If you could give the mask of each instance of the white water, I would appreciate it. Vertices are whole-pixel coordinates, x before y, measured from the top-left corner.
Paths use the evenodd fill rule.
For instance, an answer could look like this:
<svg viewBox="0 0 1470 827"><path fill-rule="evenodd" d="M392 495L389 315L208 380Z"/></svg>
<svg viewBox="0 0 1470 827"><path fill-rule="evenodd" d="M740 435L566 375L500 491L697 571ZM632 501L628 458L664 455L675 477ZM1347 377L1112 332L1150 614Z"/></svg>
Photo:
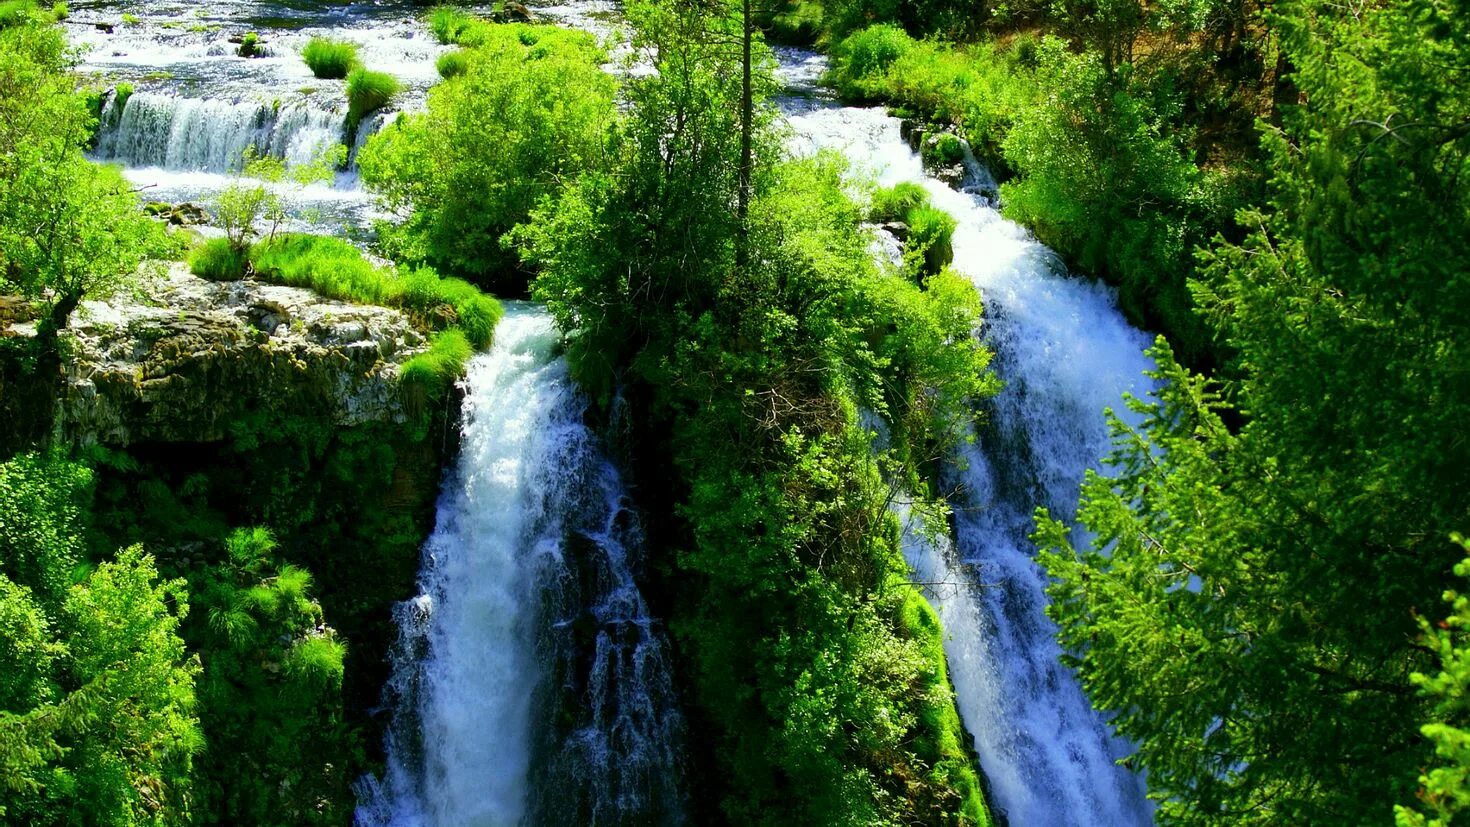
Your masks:
<svg viewBox="0 0 1470 827"><path fill-rule="evenodd" d="M368 781L360 794L359 823L376 825L512 825L522 823L678 823L677 753L681 727L669 682L663 639L633 581L641 539L618 475L581 419L585 404L554 351L559 337L544 310L513 305L497 329L495 345L469 365L461 457L440 498L436 529L424 548L420 596L398 607L401 639L388 696L395 709L386 779Z"/></svg>
<svg viewBox="0 0 1470 827"><path fill-rule="evenodd" d="M798 99L785 105L798 153L828 148L843 151L857 171L886 185L908 180L924 184L935 203L957 219L954 268L979 288L988 312L982 335L997 354L993 366L1007 386L988 406L990 425L963 457L968 468L951 474L961 493L956 504L957 550L921 543L913 533L906 544L918 581L948 584L932 591L947 633L946 651L962 717L973 736L995 805L1017 827L1061 825L1138 825L1152 822L1142 780L1114 763L1129 752L1092 709L1073 676L1060 662L1055 626L1045 615L1045 576L1034 561L1029 534L1033 509L1043 505L1062 517L1074 513L1081 478L1110 448L1103 410L1122 409L1123 393L1145 394L1148 337L1125 323L1111 290L1095 282L1067 276L1054 254L992 208L982 174L974 191L959 192L925 175L919 158L900 137L899 121L880 110L840 107ZM791 64L797 78L810 74L809 61Z"/></svg>

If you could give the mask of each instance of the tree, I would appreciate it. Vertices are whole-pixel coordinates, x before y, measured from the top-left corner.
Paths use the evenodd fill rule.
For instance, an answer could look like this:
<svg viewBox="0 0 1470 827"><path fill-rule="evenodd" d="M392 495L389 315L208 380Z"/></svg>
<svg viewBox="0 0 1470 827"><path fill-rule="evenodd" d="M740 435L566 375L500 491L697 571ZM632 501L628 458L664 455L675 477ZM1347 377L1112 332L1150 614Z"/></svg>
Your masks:
<svg viewBox="0 0 1470 827"><path fill-rule="evenodd" d="M1421 618L1420 627L1426 644L1434 651L1439 671L1432 674L1414 673L1411 679L1424 695L1434 702L1432 718L1420 728L1421 733L1434 744L1438 764L1421 775L1416 807L1395 806L1397 827L1452 827L1458 814L1470 808L1470 712L1470 646L1466 636L1470 629L1470 598L1455 590L1446 590L1443 601L1453 606L1452 614L1435 625ZM1455 575L1460 578L1470 577L1470 559L1463 559L1455 566ZM1463 536L1456 535L1451 538L1469 552L1470 546Z"/></svg>
<svg viewBox="0 0 1470 827"><path fill-rule="evenodd" d="M1137 425L1115 420L1114 477L1089 476L1077 519L1097 536L1091 551L1079 553L1066 526L1042 515L1037 536L1056 582L1054 611L1088 693L1136 745L1164 824L1357 823L1385 818L1391 802L1407 800L1432 749L1417 728L1430 714L1410 675L1430 671L1429 651L1416 645L1415 609L1433 604L1463 551L1444 539L1470 517L1470 446L1462 437L1470 397L1462 366L1470 359L1470 326L1461 310L1470 300L1470 195L1463 186L1470 144L1466 18L1449 7L1390 1L1355 15L1308 2L1278 8L1280 26L1306 104L1285 113L1282 129L1265 128L1263 146L1272 163L1271 202L1239 217L1252 231L1239 245L1220 240L1208 254L1195 293L1219 334L1237 353L1230 382L1219 388L1179 368L1166 347L1155 348L1161 384L1155 402L1133 404Z"/></svg>
<svg viewBox="0 0 1470 827"><path fill-rule="evenodd" d="M90 141L94 121L68 72L71 63L60 32L51 27L29 23L0 30L0 145L8 148L0 158L0 288L46 303L47 310L39 327L39 370L48 375L60 366L57 337L83 298L105 296L137 274L144 259L165 249L162 227L139 211L135 195L117 171L90 163L81 153Z"/></svg>
<svg viewBox="0 0 1470 827"><path fill-rule="evenodd" d="M0 710L0 766L5 772L5 787L0 792L0 813L23 824L188 824L191 757L202 745L193 712L193 681L199 667L178 636L178 623L187 611L182 581L158 582L152 559L134 546L102 565L69 592L56 639L47 640L37 612L25 608L25 590L0 577L1 612L29 617L29 622L0 630L0 648L16 652L22 642L31 655L23 662L34 690L27 697L11 694L16 706Z"/></svg>

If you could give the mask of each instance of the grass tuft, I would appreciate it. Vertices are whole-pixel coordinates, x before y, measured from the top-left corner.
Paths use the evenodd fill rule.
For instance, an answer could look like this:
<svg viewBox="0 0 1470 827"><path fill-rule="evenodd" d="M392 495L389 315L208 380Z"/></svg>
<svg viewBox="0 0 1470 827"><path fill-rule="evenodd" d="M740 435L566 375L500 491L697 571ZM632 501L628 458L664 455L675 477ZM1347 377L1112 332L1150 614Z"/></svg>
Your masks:
<svg viewBox="0 0 1470 827"><path fill-rule="evenodd" d="M302 50L302 58L318 79L343 79L358 65L357 48L353 43L315 36Z"/></svg>
<svg viewBox="0 0 1470 827"><path fill-rule="evenodd" d="M362 118L386 105L400 90L400 83L391 75L383 72L371 71L361 66L350 71L347 77L347 93L349 104L349 119L353 124L360 122Z"/></svg>
<svg viewBox="0 0 1470 827"><path fill-rule="evenodd" d="M190 271L195 275L213 281L235 281L244 277L248 271L249 257L247 252L239 250L232 246L227 238L211 238L195 249L189 258Z"/></svg>

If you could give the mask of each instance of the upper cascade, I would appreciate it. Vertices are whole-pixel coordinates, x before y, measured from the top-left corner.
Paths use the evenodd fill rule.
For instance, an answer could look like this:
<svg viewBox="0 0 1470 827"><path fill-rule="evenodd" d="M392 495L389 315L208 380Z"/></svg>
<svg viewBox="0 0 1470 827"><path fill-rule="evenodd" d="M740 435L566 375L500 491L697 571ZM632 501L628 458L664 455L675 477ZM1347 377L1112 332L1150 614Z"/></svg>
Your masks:
<svg viewBox="0 0 1470 827"><path fill-rule="evenodd" d="M96 154L99 158L137 167L161 167L169 170L226 173L238 171L247 148L285 160L289 164L308 163L344 140L344 113L317 107L301 99L274 100L252 99L233 101L194 98L154 92L140 92L127 96L111 94L101 116Z"/></svg>

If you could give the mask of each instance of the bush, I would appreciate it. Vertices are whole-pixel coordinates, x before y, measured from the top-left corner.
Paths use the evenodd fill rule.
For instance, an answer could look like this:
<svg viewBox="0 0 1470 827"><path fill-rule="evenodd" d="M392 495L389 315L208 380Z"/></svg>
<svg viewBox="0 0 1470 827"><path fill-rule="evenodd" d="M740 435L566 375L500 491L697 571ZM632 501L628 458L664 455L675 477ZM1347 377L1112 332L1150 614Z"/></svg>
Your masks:
<svg viewBox="0 0 1470 827"><path fill-rule="evenodd" d="M958 163L964 159L964 148L962 140L952 133L944 132L935 136L932 140L926 141L923 153L924 159L927 163L946 166Z"/></svg>
<svg viewBox="0 0 1470 827"><path fill-rule="evenodd" d="M440 44L447 45L459 44L463 34L471 25L473 21L469 16L454 8L447 6L440 6L430 13L427 21L430 29Z"/></svg>
<svg viewBox="0 0 1470 827"><path fill-rule="evenodd" d="M870 27L854 34L840 43L834 51L834 79L839 92L846 97L865 99L883 96L886 91L885 74L893 64L917 46L917 42L898 26L885 24Z"/></svg>
<svg viewBox="0 0 1470 827"><path fill-rule="evenodd" d="M509 295L523 293L527 275L515 251L504 246L501 238L526 219L534 205L604 158L610 127L616 117L615 82L601 67L606 55L589 34L547 26L485 24L479 31L483 45L462 54L464 73L430 91L426 111L401 117L368 140L357 158L364 184L394 209L411 213L407 221L383 234L384 247L400 260L422 262Z"/></svg>
<svg viewBox="0 0 1470 827"><path fill-rule="evenodd" d="M354 125L367 115L385 106L400 90L399 82L390 74L368 70L361 66L350 71L347 78L347 93L349 104L349 122Z"/></svg>
<svg viewBox="0 0 1470 827"><path fill-rule="evenodd" d="M235 281L244 277L247 273L250 261L249 251L241 249L232 244L228 238L211 238L195 249L189 258L190 269L193 274L212 281Z"/></svg>
<svg viewBox="0 0 1470 827"><path fill-rule="evenodd" d="M436 63L436 68L441 77L447 79L464 74L470 66L471 54L466 50L445 53L440 56Z"/></svg>
<svg viewBox="0 0 1470 827"><path fill-rule="evenodd" d="M353 43L315 36L302 51L302 58L318 79L343 79L358 65L357 48Z"/></svg>

